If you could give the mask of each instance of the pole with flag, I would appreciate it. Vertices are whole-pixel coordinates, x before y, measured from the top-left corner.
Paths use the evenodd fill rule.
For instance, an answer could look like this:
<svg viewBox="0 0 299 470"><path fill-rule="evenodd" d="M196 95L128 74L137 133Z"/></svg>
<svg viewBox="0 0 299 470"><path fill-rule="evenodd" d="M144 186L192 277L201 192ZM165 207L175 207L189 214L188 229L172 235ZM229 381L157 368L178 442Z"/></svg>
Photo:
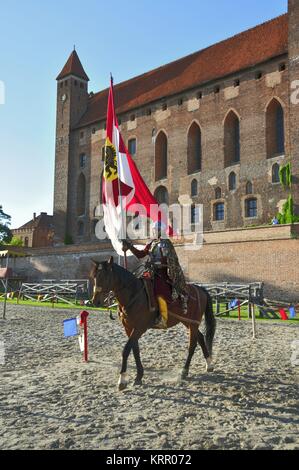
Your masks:
<svg viewBox="0 0 299 470"><path fill-rule="evenodd" d="M126 226L125 215L127 214L135 216L136 210L136 204L143 206L143 213L139 216L149 218L154 222L161 221L168 229L168 234L172 235L172 229L168 224L168 218L161 210L157 211L151 209L153 206L158 207L158 203L146 185L124 143L119 127L115 111L114 103L113 80L111 75L111 81L108 99L106 132L105 153L103 177L102 188L102 196L104 216L104 223L106 232L114 248L118 255L125 256L122 247L122 241L126 236Z"/></svg>

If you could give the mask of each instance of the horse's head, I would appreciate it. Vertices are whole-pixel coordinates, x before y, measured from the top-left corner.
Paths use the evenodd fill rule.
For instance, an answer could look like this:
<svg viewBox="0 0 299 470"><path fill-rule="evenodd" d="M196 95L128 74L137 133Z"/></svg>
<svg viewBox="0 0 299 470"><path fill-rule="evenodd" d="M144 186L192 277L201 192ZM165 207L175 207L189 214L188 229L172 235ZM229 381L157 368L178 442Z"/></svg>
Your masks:
<svg viewBox="0 0 299 470"><path fill-rule="evenodd" d="M100 305L103 295L108 294L112 289L112 269L114 261L112 256L109 261L101 262L97 262L92 260L93 268L91 274L92 279L93 277L94 284L92 302L97 307Z"/></svg>

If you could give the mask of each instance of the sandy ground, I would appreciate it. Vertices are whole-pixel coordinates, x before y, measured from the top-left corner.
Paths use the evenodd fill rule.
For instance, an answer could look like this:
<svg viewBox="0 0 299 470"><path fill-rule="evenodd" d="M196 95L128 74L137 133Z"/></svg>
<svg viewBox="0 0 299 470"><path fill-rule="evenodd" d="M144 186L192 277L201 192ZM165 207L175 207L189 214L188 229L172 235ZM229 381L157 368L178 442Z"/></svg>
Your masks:
<svg viewBox="0 0 299 470"><path fill-rule="evenodd" d="M112 322L105 313L93 312L90 316L90 361L87 365L82 361L77 338L63 338L62 320L78 315L78 311L63 311L13 306L9 305L6 321L0 320L0 340L5 343L5 364L0 366L0 449L182 449L299 449L298 388L298 368L291 365L291 342L299 338L299 326L281 323L258 323L258 339L251 341L251 323L226 320L218 320L214 354L216 366L214 374L207 374L201 350L196 351L188 380L182 383L178 377L186 357L187 335L183 325L167 332L149 331L140 342L145 373L144 386L134 388L131 383L126 392L117 392L117 383L122 349L126 338L118 321ZM132 357L129 362L129 374L131 381L136 373Z"/></svg>

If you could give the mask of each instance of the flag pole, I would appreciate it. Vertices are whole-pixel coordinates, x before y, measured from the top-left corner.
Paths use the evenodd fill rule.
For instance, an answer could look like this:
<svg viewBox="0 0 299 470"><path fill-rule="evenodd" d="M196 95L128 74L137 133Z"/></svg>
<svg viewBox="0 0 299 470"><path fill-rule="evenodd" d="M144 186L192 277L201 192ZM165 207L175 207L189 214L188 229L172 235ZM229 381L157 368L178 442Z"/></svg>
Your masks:
<svg viewBox="0 0 299 470"><path fill-rule="evenodd" d="M126 232L124 224L124 218L123 220L124 215L123 206L123 202L122 198L120 181L119 168L120 168L119 161L119 151L117 154L118 178L118 183L119 197L121 212L121 236L122 240L127 238L126 237ZM113 79L112 73L110 73L111 86L112 88L113 100L114 120L115 118L114 94ZM127 269L127 258L126 251L124 251L124 268Z"/></svg>

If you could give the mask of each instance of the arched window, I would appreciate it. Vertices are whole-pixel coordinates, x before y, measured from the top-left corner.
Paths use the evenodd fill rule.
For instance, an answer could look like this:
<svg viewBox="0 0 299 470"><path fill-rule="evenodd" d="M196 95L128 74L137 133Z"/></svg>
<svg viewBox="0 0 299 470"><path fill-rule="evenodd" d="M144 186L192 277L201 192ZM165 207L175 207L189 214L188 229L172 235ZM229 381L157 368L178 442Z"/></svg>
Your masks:
<svg viewBox="0 0 299 470"><path fill-rule="evenodd" d="M188 158L188 174L192 174L201 171L202 148L201 141L201 131L199 126L194 122L191 126L188 133L188 148L187 152Z"/></svg>
<svg viewBox="0 0 299 470"><path fill-rule="evenodd" d="M248 195L253 194L253 186L251 182L249 180L246 185L246 194Z"/></svg>
<svg viewBox="0 0 299 470"><path fill-rule="evenodd" d="M224 127L224 159L226 167L231 165L240 161L240 124L238 116L232 111L230 111L225 120Z"/></svg>
<svg viewBox="0 0 299 470"><path fill-rule="evenodd" d="M229 190L232 191L236 189L236 174L233 172L231 172L229 176Z"/></svg>
<svg viewBox="0 0 299 470"><path fill-rule="evenodd" d="M284 123L284 111L282 105L274 97L267 107L266 116L266 134L267 154L267 158L271 158L275 156L284 154L285 150Z"/></svg>
<svg viewBox="0 0 299 470"><path fill-rule="evenodd" d="M85 176L81 173L78 179L77 190L77 214L78 216L85 215L86 205L86 185Z"/></svg>
<svg viewBox="0 0 299 470"><path fill-rule="evenodd" d="M155 191L154 196L158 203L161 204L169 204L169 198L167 189L163 186L159 186Z"/></svg>
<svg viewBox="0 0 299 470"><path fill-rule="evenodd" d="M168 148L167 137L163 131L161 131L158 135L156 139L155 146L155 180L158 181L162 179L167 178L167 164Z"/></svg>
<svg viewBox="0 0 299 470"><path fill-rule="evenodd" d="M81 220L79 223L78 221L77 232L78 236L84 236L84 224Z"/></svg>
<svg viewBox="0 0 299 470"><path fill-rule="evenodd" d="M198 184L197 180L194 179L191 183L191 197L197 196L198 194Z"/></svg>
<svg viewBox="0 0 299 470"><path fill-rule="evenodd" d="M137 143L136 138L131 138L128 142L128 150L131 156L132 156L136 155Z"/></svg>
<svg viewBox="0 0 299 470"><path fill-rule="evenodd" d="M220 202L215 204L214 205L214 220L217 221L223 221L225 217L225 210L224 203Z"/></svg>
<svg viewBox="0 0 299 470"><path fill-rule="evenodd" d="M87 161L87 157L85 153L81 153L83 154L80 154L79 159L79 165L81 169L85 168Z"/></svg>
<svg viewBox="0 0 299 470"><path fill-rule="evenodd" d="M103 202L103 180L104 170L102 170L100 177L100 204L104 203Z"/></svg>
<svg viewBox="0 0 299 470"><path fill-rule="evenodd" d="M253 218L257 217L257 199L255 198L250 198L245 201L245 214L247 218Z"/></svg>
<svg viewBox="0 0 299 470"><path fill-rule="evenodd" d="M221 187L220 189L219 187L215 189L215 198L216 200L221 199L222 195Z"/></svg>
<svg viewBox="0 0 299 470"><path fill-rule="evenodd" d="M272 167L272 183L279 183L280 181L279 173L280 167L278 163L275 163Z"/></svg>

